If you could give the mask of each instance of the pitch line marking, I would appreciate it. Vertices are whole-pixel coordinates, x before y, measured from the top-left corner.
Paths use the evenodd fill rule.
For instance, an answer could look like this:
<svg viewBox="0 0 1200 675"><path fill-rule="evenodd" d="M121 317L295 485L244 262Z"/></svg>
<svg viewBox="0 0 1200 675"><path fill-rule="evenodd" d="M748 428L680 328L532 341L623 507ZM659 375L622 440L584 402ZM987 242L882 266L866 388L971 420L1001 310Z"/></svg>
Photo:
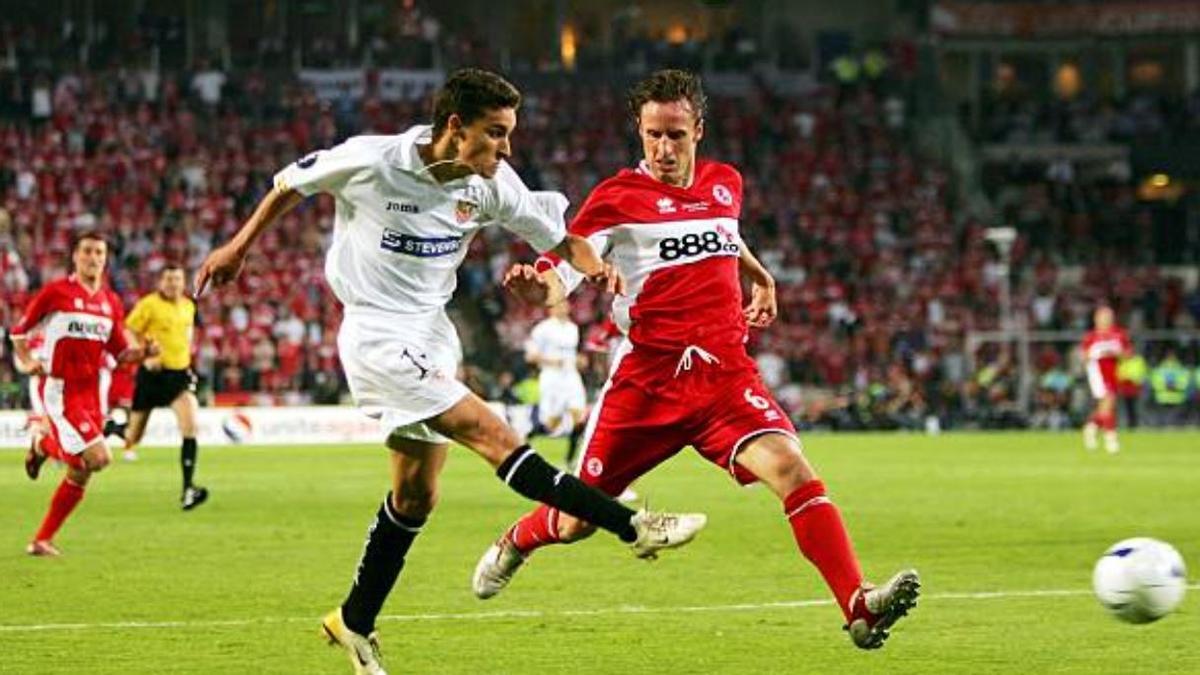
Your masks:
<svg viewBox="0 0 1200 675"><path fill-rule="evenodd" d="M833 605L832 599L808 600L712 605L695 605L652 607L635 605L623 605L605 608L570 610L506 610L460 613L441 613L381 615L376 620L380 622L450 621L623 615L719 612L733 612L804 608ZM248 619L209 620L135 621L84 623L27 624L0 624L0 633L121 629L215 628L268 624L319 623L320 616L307 617L267 617ZM1021 598L1083 596L1092 594L1092 590L1078 589L1036 589L1032 590L977 592L957 592L923 595L920 600L928 601L983 600ZM1200 590L1200 583L1186 586L1190 590Z"/></svg>

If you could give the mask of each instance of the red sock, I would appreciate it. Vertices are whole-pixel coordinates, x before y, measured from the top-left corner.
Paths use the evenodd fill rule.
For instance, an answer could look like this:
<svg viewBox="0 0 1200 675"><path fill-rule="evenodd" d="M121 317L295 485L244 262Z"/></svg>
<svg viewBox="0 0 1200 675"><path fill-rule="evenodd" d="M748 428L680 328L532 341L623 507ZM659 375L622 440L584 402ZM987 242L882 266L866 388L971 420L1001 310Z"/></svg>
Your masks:
<svg viewBox="0 0 1200 675"><path fill-rule="evenodd" d="M560 541L557 530L559 514L558 510L542 505L528 513L515 523L506 535L522 554L527 554L545 545L556 543Z"/></svg>
<svg viewBox="0 0 1200 675"><path fill-rule="evenodd" d="M837 507L828 499L823 481L814 479L800 486L784 499L784 508L801 552L816 566L833 593L844 614L848 617L850 613L849 602L852 595L860 586L863 580L861 569L854 552L853 547Z"/></svg>
<svg viewBox="0 0 1200 675"><path fill-rule="evenodd" d="M84 488L65 476L53 496L48 511L34 539L40 541L52 540L62 524L82 499L84 495Z"/></svg>
<svg viewBox="0 0 1200 675"><path fill-rule="evenodd" d="M1112 413L1098 413L1096 416L1096 424L1102 429L1106 431L1115 431L1116 427L1116 416Z"/></svg>

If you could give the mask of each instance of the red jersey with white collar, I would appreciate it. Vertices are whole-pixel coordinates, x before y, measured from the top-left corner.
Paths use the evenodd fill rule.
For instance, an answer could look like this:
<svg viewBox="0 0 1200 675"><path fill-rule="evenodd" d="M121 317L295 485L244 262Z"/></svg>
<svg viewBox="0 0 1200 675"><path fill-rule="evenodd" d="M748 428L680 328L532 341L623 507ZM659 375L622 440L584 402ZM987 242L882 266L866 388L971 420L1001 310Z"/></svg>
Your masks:
<svg viewBox="0 0 1200 675"><path fill-rule="evenodd" d="M715 161L698 160L692 185L687 188L669 185L654 178L644 167L623 170L596 186L572 222L568 231L589 239L601 256L612 263L627 277L627 294L613 298L612 319L627 334L636 351L678 355L692 345L717 355L743 353L747 327L743 314L738 262L742 244L738 223L742 202L742 176L733 166ZM539 270L554 264L570 290L581 281L580 274L551 256L539 259Z"/></svg>
<svg viewBox="0 0 1200 675"><path fill-rule="evenodd" d="M124 309L119 298L105 283L93 294L74 275L47 284L41 289L27 307L21 319L12 331L13 337L22 337L39 329L43 336L42 355L47 361L49 376L66 380L98 379L104 349L116 355L128 347L123 328Z"/></svg>

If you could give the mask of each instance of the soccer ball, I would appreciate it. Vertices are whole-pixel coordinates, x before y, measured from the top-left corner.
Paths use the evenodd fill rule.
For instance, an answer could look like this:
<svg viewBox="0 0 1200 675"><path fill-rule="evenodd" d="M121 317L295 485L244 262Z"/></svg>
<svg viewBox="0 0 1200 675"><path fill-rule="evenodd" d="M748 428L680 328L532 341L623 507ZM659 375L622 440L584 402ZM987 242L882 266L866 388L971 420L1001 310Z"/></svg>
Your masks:
<svg viewBox="0 0 1200 675"><path fill-rule="evenodd" d="M225 418L222 424L222 428L229 441L234 444L240 444L248 441L253 433L253 427L250 418L244 413L239 410L235 410L234 412Z"/></svg>
<svg viewBox="0 0 1200 675"><path fill-rule="evenodd" d="M1183 560L1177 550L1167 543L1149 538L1131 538L1116 543L1106 551L1096 564L1093 575L1093 587L1098 600L1116 617L1130 623L1149 623L1171 613L1180 603L1186 591L1186 572Z"/></svg>

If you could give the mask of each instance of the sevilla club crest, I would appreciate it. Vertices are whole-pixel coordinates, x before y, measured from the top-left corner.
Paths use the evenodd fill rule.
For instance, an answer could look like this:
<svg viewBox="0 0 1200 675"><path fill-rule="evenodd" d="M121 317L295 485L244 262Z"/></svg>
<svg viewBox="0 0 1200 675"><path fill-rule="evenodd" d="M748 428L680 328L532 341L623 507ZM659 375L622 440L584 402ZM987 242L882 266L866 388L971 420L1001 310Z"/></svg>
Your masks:
<svg viewBox="0 0 1200 675"><path fill-rule="evenodd" d="M455 211L455 215L456 221L460 224L464 224L474 219L477 214L477 204L468 201L460 200L456 202Z"/></svg>

